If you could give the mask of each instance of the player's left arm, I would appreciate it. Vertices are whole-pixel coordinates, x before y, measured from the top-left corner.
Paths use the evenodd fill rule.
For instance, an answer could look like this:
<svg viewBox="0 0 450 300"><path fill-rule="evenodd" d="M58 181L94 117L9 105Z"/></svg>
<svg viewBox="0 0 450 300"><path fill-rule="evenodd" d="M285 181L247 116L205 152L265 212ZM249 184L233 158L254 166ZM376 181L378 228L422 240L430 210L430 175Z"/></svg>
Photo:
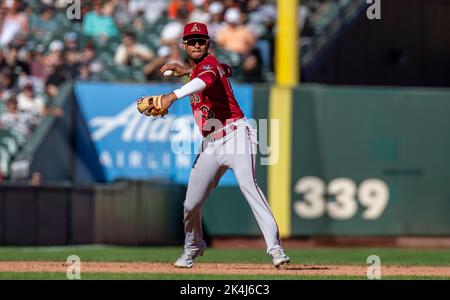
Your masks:
<svg viewBox="0 0 450 300"><path fill-rule="evenodd" d="M178 89L168 94L162 96L161 104L163 109L167 109L177 100L198 92L202 91L208 86L208 82L205 82L202 78L196 77Z"/></svg>
<svg viewBox="0 0 450 300"><path fill-rule="evenodd" d="M144 114L148 116L163 116L167 114L169 108L175 101L184 97L203 90L207 87L207 83L200 78L197 77L192 80L178 89L168 94L155 96L147 96L139 98L137 102L137 108L139 112Z"/></svg>
<svg viewBox="0 0 450 300"><path fill-rule="evenodd" d="M162 105L163 109L167 109L177 100L185 97L192 94L202 91L213 84L217 80L219 76L217 68L209 65L204 65L206 66L201 67L198 75L193 79L178 89L169 94L163 95L162 100Z"/></svg>

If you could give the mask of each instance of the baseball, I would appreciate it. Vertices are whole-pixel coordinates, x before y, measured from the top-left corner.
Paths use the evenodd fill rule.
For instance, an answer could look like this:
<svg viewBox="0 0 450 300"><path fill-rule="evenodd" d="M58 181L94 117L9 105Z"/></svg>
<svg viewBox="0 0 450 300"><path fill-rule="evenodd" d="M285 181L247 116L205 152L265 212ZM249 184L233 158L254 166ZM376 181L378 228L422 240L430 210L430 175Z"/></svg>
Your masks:
<svg viewBox="0 0 450 300"><path fill-rule="evenodd" d="M167 70L165 71L164 71L163 75L166 76L171 76L173 74L173 70Z"/></svg>

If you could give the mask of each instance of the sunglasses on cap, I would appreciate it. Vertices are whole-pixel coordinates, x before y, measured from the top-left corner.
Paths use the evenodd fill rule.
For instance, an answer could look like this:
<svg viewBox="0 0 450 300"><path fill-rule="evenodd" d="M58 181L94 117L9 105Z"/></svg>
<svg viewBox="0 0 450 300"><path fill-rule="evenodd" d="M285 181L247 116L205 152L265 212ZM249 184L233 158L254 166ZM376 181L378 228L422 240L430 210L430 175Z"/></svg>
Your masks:
<svg viewBox="0 0 450 300"><path fill-rule="evenodd" d="M205 46L208 41L207 39L199 38L192 38L194 39L190 39L184 42L189 46L194 46L198 43L201 46Z"/></svg>

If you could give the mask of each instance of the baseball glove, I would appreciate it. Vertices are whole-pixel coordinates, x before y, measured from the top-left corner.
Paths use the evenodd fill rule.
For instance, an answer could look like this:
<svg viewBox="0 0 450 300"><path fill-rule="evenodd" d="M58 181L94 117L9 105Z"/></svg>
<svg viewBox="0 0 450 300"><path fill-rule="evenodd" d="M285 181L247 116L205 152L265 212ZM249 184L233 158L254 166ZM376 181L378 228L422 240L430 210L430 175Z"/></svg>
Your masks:
<svg viewBox="0 0 450 300"><path fill-rule="evenodd" d="M161 102L163 95L159 95L157 96L144 96L138 99L137 102L137 108L139 112L147 116L156 116L162 117L168 113L168 110L162 108L162 104Z"/></svg>

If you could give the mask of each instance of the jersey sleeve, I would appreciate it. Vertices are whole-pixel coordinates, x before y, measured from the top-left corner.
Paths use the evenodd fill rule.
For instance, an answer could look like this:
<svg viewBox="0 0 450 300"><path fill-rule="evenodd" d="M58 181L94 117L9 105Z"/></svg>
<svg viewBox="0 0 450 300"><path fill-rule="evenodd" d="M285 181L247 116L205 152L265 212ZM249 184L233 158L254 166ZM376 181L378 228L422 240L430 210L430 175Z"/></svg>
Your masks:
<svg viewBox="0 0 450 300"><path fill-rule="evenodd" d="M196 77L204 81L206 85L206 87L208 87L214 83L219 77L219 75L217 67L215 64L209 62L205 62L207 63L201 64L198 68L198 69Z"/></svg>

